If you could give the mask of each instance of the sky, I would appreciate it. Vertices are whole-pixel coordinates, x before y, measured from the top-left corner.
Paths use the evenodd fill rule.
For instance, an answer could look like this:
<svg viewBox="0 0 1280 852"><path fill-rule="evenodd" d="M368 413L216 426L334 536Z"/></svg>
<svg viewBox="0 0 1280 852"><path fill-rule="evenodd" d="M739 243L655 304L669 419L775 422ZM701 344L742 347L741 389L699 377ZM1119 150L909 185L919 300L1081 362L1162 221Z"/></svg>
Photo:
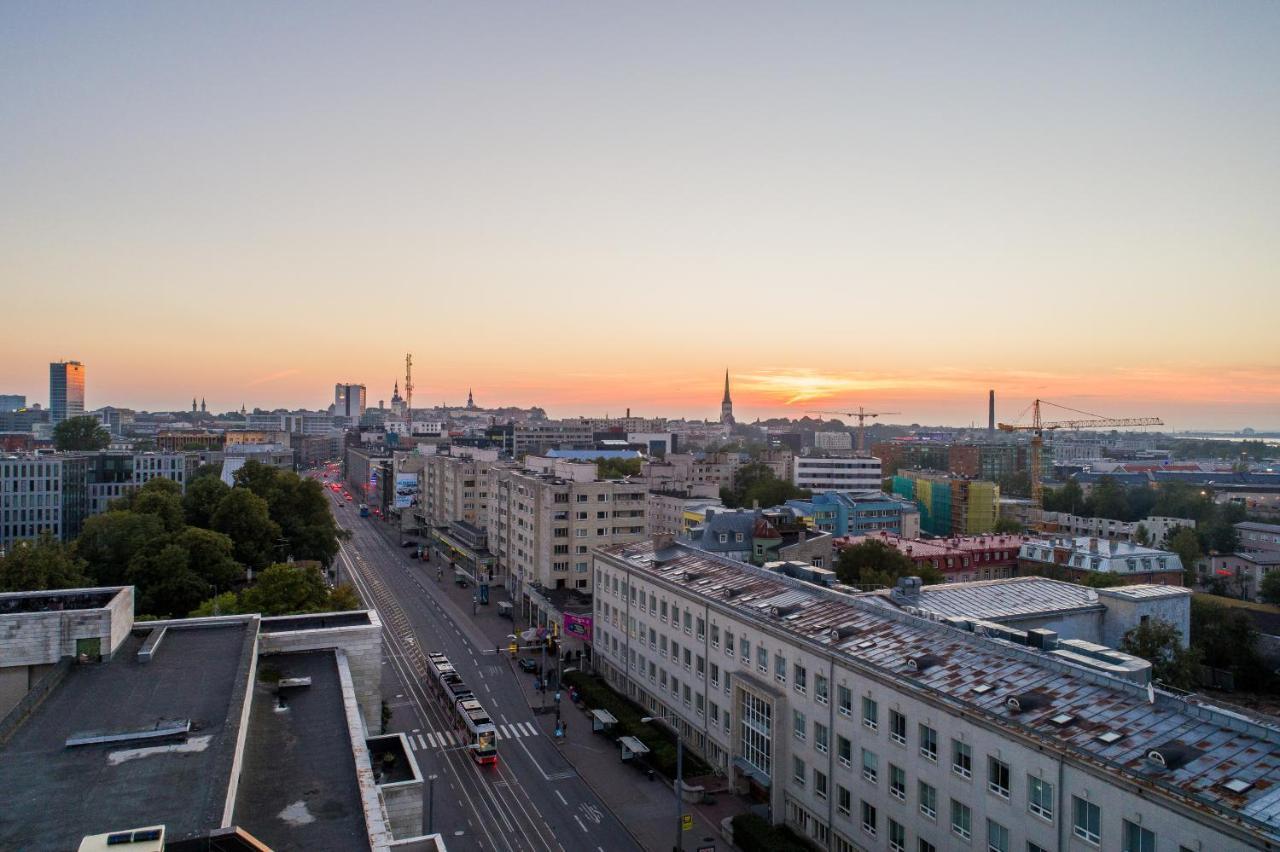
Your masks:
<svg viewBox="0 0 1280 852"><path fill-rule="evenodd" d="M177 409L202 395L214 410L328 405L335 381L365 382L371 400L389 399L407 352L414 353L415 403L461 403L472 386L479 405L541 405L554 416L621 414L716 417L727 367L739 420L865 406L901 423L984 423L987 388L996 389L1000 419L1014 419L1035 396L1111 416L1161 416L1172 428L1280 428L1280 3L533 3L11 3L0 4L0 389L47 404L48 361L72 357L87 364L88 404Z"/></svg>

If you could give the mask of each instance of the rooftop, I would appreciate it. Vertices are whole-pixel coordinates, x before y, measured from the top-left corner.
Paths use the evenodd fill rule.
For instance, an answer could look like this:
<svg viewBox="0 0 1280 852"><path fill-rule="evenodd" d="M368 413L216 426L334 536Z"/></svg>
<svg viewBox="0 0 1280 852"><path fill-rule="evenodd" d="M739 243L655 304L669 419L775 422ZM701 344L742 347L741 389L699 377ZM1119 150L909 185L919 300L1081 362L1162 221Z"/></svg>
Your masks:
<svg viewBox="0 0 1280 852"><path fill-rule="evenodd" d="M0 614L101 609L109 605L113 598L123 590L118 587L109 588L7 593L0 595Z"/></svg>
<svg viewBox="0 0 1280 852"><path fill-rule="evenodd" d="M0 812L0 836L11 849L75 849L84 835L155 823L165 823L167 837L177 840L205 833L221 826L254 646L255 624L248 618L193 628L170 627L151 662L138 662L137 653L151 631L141 624L121 645L109 662L72 666L64 679L0 749L0 789L4 790L5 806ZM165 740L68 746L68 738L90 734L140 732L174 720L190 721L190 733Z"/></svg>
<svg viewBox="0 0 1280 852"><path fill-rule="evenodd" d="M1007 641L978 636L955 627L893 610L870 601L819 588L681 545L666 547L655 564L652 540L602 548L602 554L723 609L791 636L817 653L833 654L856 672L900 690L920 693L936 703L991 725L1016 730L1048 747L1161 794L1193 802L1274 842L1280 839L1280 727L1256 723L1235 712L1155 690L1150 700L1146 687L1120 680L1088 665L1087 657L1056 651L1039 651ZM1196 750L1183 765L1154 770L1147 754L1173 744ZM1040 700L1034 708L1011 706L1008 699L1034 691ZM917 664L928 655L928 666Z"/></svg>
<svg viewBox="0 0 1280 852"><path fill-rule="evenodd" d="M1096 590L1083 586L1040 577L1019 577L1003 580L990 580L923 586L920 591L919 601L911 604L923 610L943 616L965 616L995 621L1070 611L1103 610ZM873 593L877 599L891 601L889 590Z"/></svg>
<svg viewBox="0 0 1280 852"><path fill-rule="evenodd" d="M369 844L353 752L347 728L341 685L333 649L284 654L264 655L260 659L244 753L242 778L236 797L235 820L276 851L367 848ZM287 678L310 678L310 686L288 687L278 694L277 682Z"/></svg>

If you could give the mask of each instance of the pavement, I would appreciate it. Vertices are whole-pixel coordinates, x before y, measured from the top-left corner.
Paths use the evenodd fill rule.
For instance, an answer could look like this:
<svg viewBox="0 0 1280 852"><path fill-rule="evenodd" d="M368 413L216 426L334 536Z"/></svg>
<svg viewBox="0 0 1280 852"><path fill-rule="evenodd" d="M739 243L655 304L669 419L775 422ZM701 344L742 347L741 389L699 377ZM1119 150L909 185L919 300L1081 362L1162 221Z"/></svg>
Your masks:
<svg viewBox="0 0 1280 852"><path fill-rule="evenodd" d="M676 841L677 812L673 787L659 776L651 780L644 771L621 761L620 750L613 738L591 732L590 718L562 692L560 711L568 726L565 736L557 741L554 735L556 716L554 709L542 714L537 711L544 705L554 708L554 690L544 696L535 687L537 676L519 671L505 650L509 635L526 626L498 615L496 603L506 598L506 590L494 587L489 606L473 604L474 587L461 588L447 576L436 582L436 563L411 559L402 551L403 566L396 566L399 574L411 576L461 628L490 663L499 662L514 676L522 702L533 714L531 722L593 793L593 797L626 831L641 850L672 850ZM682 832L682 849L728 851L734 849L719 834L722 819L748 810L749 802L729 793L719 793L711 804L685 805L684 813L694 816L692 829ZM339 512L339 522L359 533L374 532L388 548L398 550L402 535L395 524ZM595 848L597 825L586 831L591 845L582 848ZM594 803L587 803L584 815L592 823ZM620 846L605 844L602 848L611 851ZM499 646L505 651L497 656L493 651ZM540 662L541 655L528 653Z"/></svg>

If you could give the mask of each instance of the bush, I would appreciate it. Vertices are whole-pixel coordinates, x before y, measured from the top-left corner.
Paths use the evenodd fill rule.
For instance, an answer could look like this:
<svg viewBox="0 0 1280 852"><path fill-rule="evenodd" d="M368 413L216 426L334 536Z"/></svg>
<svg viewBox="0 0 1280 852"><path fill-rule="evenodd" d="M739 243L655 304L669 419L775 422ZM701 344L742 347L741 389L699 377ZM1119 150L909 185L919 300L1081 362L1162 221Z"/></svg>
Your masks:
<svg viewBox="0 0 1280 852"><path fill-rule="evenodd" d="M758 815L749 813L735 816L732 820L734 845L744 852L812 852L814 846L785 826L774 826Z"/></svg>
<svg viewBox="0 0 1280 852"><path fill-rule="evenodd" d="M634 736L650 748L650 753L644 757L648 765L669 779L674 779L676 774L677 748L674 734L661 724L642 723L640 719L651 714L643 708L615 691L601 678L578 671L564 674L563 683L578 690L584 704L590 709L605 709L619 721L614 730L617 736ZM711 773L711 767L685 747L683 759L683 775L685 779Z"/></svg>

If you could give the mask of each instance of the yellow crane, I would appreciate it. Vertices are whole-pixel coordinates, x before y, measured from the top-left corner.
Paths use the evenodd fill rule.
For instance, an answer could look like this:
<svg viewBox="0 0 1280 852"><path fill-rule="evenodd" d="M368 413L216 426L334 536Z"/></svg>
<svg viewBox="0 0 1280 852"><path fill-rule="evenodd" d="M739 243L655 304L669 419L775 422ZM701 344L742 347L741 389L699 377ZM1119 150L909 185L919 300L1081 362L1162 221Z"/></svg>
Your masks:
<svg viewBox="0 0 1280 852"><path fill-rule="evenodd" d="M1037 516L1043 505L1043 491L1041 457L1043 442L1043 432L1047 430L1120 427L1125 426L1162 426L1164 421L1155 417L1131 418L1110 418L1074 409L1036 398L1032 405L1032 423L1025 425L999 423L998 427L1002 432L1031 431L1030 476L1031 496ZM1042 420L1041 409L1042 404L1079 414L1085 415L1090 419L1081 419L1046 422Z"/></svg>
<svg viewBox="0 0 1280 852"><path fill-rule="evenodd" d="M833 415L858 418L858 434L857 449L859 453L865 453L865 419L889 415L899 414L902 412L868 412L860 405L856 411L807 411L806 414Z"/></svg>

